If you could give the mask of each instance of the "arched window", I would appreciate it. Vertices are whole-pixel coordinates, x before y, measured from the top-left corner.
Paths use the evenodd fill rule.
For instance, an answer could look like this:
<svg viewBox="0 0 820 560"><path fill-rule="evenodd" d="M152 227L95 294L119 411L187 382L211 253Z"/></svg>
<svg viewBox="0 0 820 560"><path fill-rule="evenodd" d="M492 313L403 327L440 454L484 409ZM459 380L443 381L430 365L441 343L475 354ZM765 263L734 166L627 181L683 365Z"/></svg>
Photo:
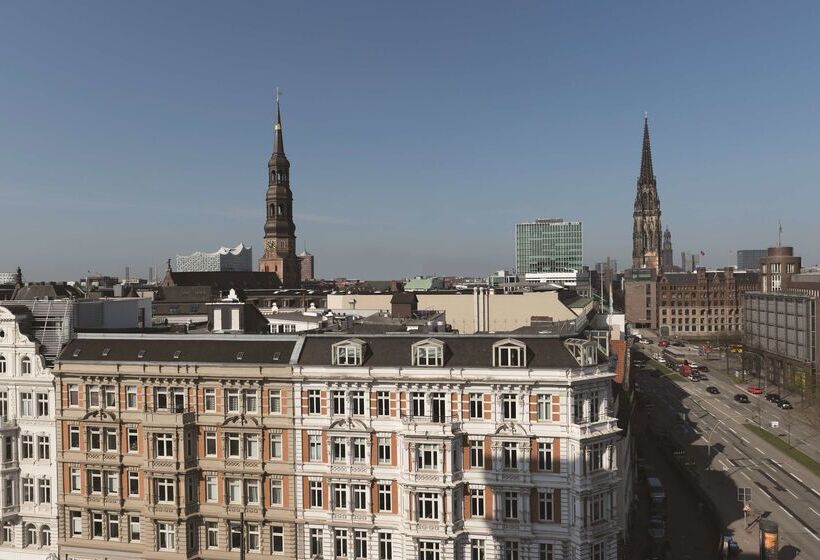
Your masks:
<svg viewBox="0 0 820 560"><path fill-rule="evenodd" d="M0 356L0 374L2 374L6 373L6 360L4 356Z"/></svg>
<svg viewBox="0 0 820 560"><path fill-rule="evenodd" d="M280 216L284 215L284 206L283 204L279 204L278 207L278 215Z"/></svg>
<svg viewBox="0 0 820 560"><path fill-rule="evenodd" d="M267 214L271 217L274 216L275 211L274 210L274 206L272 203L269 208L269 214Z"/></svg>
<svg viewBox="0 0 820 560"><path fill-rule="evenodd" d="M30 357L26 356L22 358L21 363L21 372L23 375L27 375L31 374L31 362Z"/></svg>
<svg viewBox="0 0 820 560"><path fill-rule="evenodd" d="M37 531L36 527L32 524L26 525L24 546L33 546L37 544Z"/></svg>
<svg viewBox="0 0 820 560"><path fill-rule="evenodd" d="M40 536L40 542L41 546L48 547L46 546L51 546L51 531L49 525L45 525L41 527Z"/></svg>

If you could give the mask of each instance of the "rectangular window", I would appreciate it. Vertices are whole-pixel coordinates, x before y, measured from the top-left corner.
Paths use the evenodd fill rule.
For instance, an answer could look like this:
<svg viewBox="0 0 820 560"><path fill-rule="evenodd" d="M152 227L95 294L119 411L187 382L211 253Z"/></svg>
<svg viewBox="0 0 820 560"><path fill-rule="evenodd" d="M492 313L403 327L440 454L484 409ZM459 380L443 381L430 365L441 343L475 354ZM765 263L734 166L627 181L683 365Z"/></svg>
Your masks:
<svg viewBox="0 0 820 560"><path fill-rule="evenodd" d="M33 394L30 392L22 392L20 397L21 405L21 415L28 417L33 417L34 413Z"/></svg>
<svg viewBox="0 0 820 560"><path fill-rule="evenodd" d="M552 442L538 442L538 470L543 471L551 471L553 458L552 453Z"/></svg>
<svg viewBox="0 0 820 560"><path fill-rule="evenodd" d="M249 551L256 552L260 551L261 545L260 531L260 527L258 523L248 523L246 531L247 537L246 549Z"/></svg>
<svg viewBox="0 0 820 560"><path fill-rule="evenodd" d="M431 421L437 423L442 423L446 421L445 408L445 393L431 393Z"/></svg>
<svg viewBox="0 0 820 560"><path fill-rule="evenodd" d="M440 549L440 543L433 541L419 541L418 546L418 560L441 560Z"/></svg>
<svg viewBox="0 0 820 560"><path fill-rule="evenodd" d="M595 524L607 520L607 511L608 495L603 493L593 495L589 499L589 524Z"/></svg>
<svg viewBox="0 0 820 560"><path fill-rule="evenodd" d="M109 540L119 540L119 516L115 513L108 513L108 536Z"/></svg>
<svg viewBox="0 0 820 560"><path fill-rule="evenodd" d="M353 450L353 463L362 463L366 462L366 448L367 440L364 438L353 438L352 442Z"/></svg>
<svg viewBox="0 0 820 560"><path fill-rule="evenodd" d="M269 406L270 414L281 414L281 401L282 403L281 390L279 389L271 389L269 392Z"/></svg>
<svg viewBox="0 0 820 560"><path fill-rule="evenodd" d="M284 526L271 526L271 547L272 553L284 553Z"/></svg>
<svg viewBox="0 0 820 560"><path fill-rule="evenodd" d="M505 519L518 519L518 508L519 496L517 492L504 492L504 515Z"/></svg>
<svg viewBox="0 0 820 560"><path fill-rule="evenodd" d="M22 477L22 487L23 491L22 494L23 502L34 502L35 496L35 490L34 479L29 477Z"/></svg>
<svg viewBox="0 0 820 560"><path fill-rule="evenodd" d="M308 414L321 414L321 398L319 390L308 390Z"/></svg>
<svg viewBox="0 0 820 560"><path fill-rule="evenodd" d="M323 533L322 529L311 528L309 534L309 546L311 557L321 558L323 553Z"/></svg>
<svg viewBox="0 0 820 560"><path fill-rule="evenodd" d="M49 414L49 395L46 393L37 393L36 397L37 401L37 417L47 417Z"/></svg>
<svg viewBox="0 0 820 560"><path fill-rule="evenodd" d="M126 405L127 409L131 410L135 410L138 406L137 399L137 387L132 385L125 386L126 398Z"/></svg>
<svg viewBox="0 0 820 560"><path fill-rule="evenodd" d="M469 417L472 419L483 419L484 414L483 411L483 394L479 393L469 393Z"/></svg>
<svg viewBox="0 0 820 560"><path fill-rule="evenodd" d="M216 412L216 388L205 388L204 391L204 406L205 412Z"/></svg>
<svg viewBox="0 0 820 560"><path fill-rule="evenodd" d="M515 442L502 442L503 456L503 464L505 469L518 469L518 444Z"/></svg>
<svg viewBox="0 0 820 560"><path fill-rule="evenodd" d="M351 391L350 394L352 413L354 415L362 416L366 414L366 406L365 395L364 391L357 390L355 391Z"/></svg>
<svg viewBox="0 0 820 560"><path fill-rule="evenodd" d="M586 473L591 473L604 469L604 456L607 444L605 443L596 443L586 446L585 452L586 450L585 456L586 460L585 463Z"/></svg>
<svg viewBox="0 0 820 560"><path fill-rule="evenodd" d="M282 434L274 433L270 433L270 458L274 460L281 460L283 456L283 447Z"/></svg>
<svg viewBox="0 0 820 560"><path fill-rule="evenodd" d="M140 492L139 485L139 471L128 471L127 477L128 479L128 494L133 497L138 496Z"/></svg>
<svg viewBox="0 0 820 560"><path fill-rule="evenodd" d="M362 355L361 348L358 346L348 345L350 346L339 346L335 348L335 365L362 365Z"/></svg>
<svg viewBox="0 0 820 560"><path fill-rule="evenodd" d="M356 510L367 510L367 493L368 486L361 484L353 484L353 508Z"/></svg>
<svg viewBox="0 0 820 560"><path fill-rule="evenodd" d="M429 345L425 346L420 346L416 348L416 366L427 367L432 366L437 367L441 367L443 363L443 348L439 346Z"/></svg>
<svg viewBox="0 0 820 560"><path fill-rule="evenodd" d="M334 529L334 552L336 557L341 557L346 558L348 555L348 533L346 529Z"/></svg>
<svg viewBox="0 0 820 560"><path fill-rule="evenodd" d="M118 445L118 433L116 428L104 428L105 448L106 451L117 451L119 446Z"/></svg>
<svg viewBox="0 0 820 560"><path fill-rule="evenodd" d="M470 458L470 468L484 468L484 441L469 440Z"/></svg>
<svg viewBox="0 0 820 560"><path fill-rule="evenodd" d="M46 459L50 459L50 440L49 436L38 436L38 456L40 460Z"/></svg>
<svg viewBox="0 0 820 560"><path fill-rule="evenodd" d="M540 543L538 546L538 560L554 560L553 546L552 544Z"/></svg>
<svg viewBox="0 0 820 560"><path fill-rule="evenodd" d="M343 391L331 391L332 414L339 415L344 415L346 407L345 406L345 395Z"/></svg>
<svg viewBox="0 0 820 560"><path fill-rule="evenodd" d="M225 390L225 396L228 413L238 413L240 410L240 405L239 390Z"/></svg>
<svg viewBox="0 0 820 560"><path fill-rule="evenodd" d="M538 503L538 521L553 521L554 517L554 507L553 494L551 490L539 490L537 495Z"/></svg>
<svg viewBox="0 0 820 560"><path fill-rule="evenodd" d="M169 396L167 387L154 387L154 400L155 410L165 411L169 409Z"/></svg>
<svg viewBox="0 0 820 560"><path fill-rule="evenodd" d="M174 524L171 523L157 522L158 536L158 546L159 550L167 550L172 551L176 549L176 528Z"/></svg>
<svg viewBox="0 0 820 560"><path fill-rule="evenodd" d="M347 442L345 438L334 437L332 439L333 461L336 462L342 462L346 461Z"/></svg>
<svg viewBox="0 0 820 560"><path fill-rule="evenodd" d="M106 472L105 478L106 480L106 493L109 495L119 495L119 474L116 472Z"/></svg>
<svg viewBox="0 0 820 560"><path fill-rule="evenodd" d="M429 492L420 492L417 494L418 510L419 519L431 519L435 520L439 518L439 497L437 494Z"/></svg>
<svg viewBox="0 0 820 560"><path fill-rule="evenodd" d="M470 560L486 560L485 549L485 541L482 539L472 539L470 542Z"/></svg>
<svg viewBox="0 0 820 560"><path fill-rule="evenodd" d="M575 393L573 397L573 417L574 423L578 424L583 423L585 418L584 411L584 397L583 393Z"/></svg>
<svg viewBox="0 0 820 560"><path fill-rule="evenodd" d="M485 496L485 492L483 488L478 489L470 488L470 499L471 515L477 517L483 517L485 512L484 508L485 504L484 498Z"/></svg>
<svg viewBox="0 0 820 560"><path fill-rule="evenodd" d="M217 476L206 476L206 502L216 502L218 499L218 480Z"/></svg>
<svg viewBox="0 0 820 560"><path fill-rule="evenodd" d="M392 511L392 495L391 482L385 483L378 483L378 489L379 511L383 512Z"/></svg>
<svg viewBox="0 0 820 560"><path fill-rule="evenodd" d="M419 444L416 449L417 469L423 470L438 469L438 446L435 444Z"/></svg>
<svg viewBox="0 0 820 560"><path fill-rule="evenodd" d="M79 385L75 384L67 384L68 406L70 407L79 407Z"/></svg>
<svg viewBox="0 0 820 560"><path fill-rule="evenodd" d="M128 446L128 453L139 453L139 445L138 428L128 428L127 432Z"/></svg>
<svg viewBox="0 0 820 560"><path fill-rule="evenodd" d="M354 559L362 559L367 558L367 532L362 530L355 530L354 535Z"/></svg>
<svg viewBox="0 0 820 560"><path fill-rule="evenodd" d="M598 422L600 418L600 398L598 392L591 392L589 395L589 422Z"/></svg>
<svg viewBox="0 0 820 560"><path fill-rule="evenodd" d="M81 476L79 468L70 468L70 491L73 493L79 493L81 490Z"/></svg>
<svg viewBox="0 0 820 560"><path fill-rule="evenodd" d="M278 479L271 479L271 506L283 506L283 481Z"/></svg>
<svg viewBox="0 0 820 560"><path fill-rule="evenodd" d="M214 432L207 432L204 434L205 454L208 457L213 457L217 455L217 434Z"/></svg>
<svg viewBox="0 0 820 560"><path fill-rule="evenodd" d="M495 355L497 367L518 367L523 365L523 349L516 346L501 346L496 348L496 353Z"/></svg>
<svg viewBox="0 0 820 560"><path fill-rule="evenodd" d="M249 504L256 505L260 503L260 488L258 480L245 480L245 493L246 503Z"/></svg>
<svg viewBox="0 0 820 560"><path fill-rule="evenodd" d="M20 459L34 459L34 445L33 436L27 434L21 436L21 452Z"/></svg>
<svg viewBox="0 0 820 560"><path fill-rule="evenodd" d="M87 387L88 399L88 407L98 408L100 405L100 389L99 385L90 385Z"/></svg>
<svg viewBox="0 0 820 560"><path fill-rule="evenodd" d="M155 435L155 449L156 457L167 458L172 458L174 455L173 434L168 434L161 433Z"/></svg>
<svg viewBox="0 0 820 560"><path fill-rule="evenodd" d="M322 457L321 450L321 436L317 435L309 435L308 439L309 461L316 462L321 461Z"/></svg>
<svg viewBox="0 0 820 560"><path fill-rule="evenodd" d="M252 414L256 414L258 411L258 396L256 390L244 390L244 407L245 413Z"/></svg>
<svg viewBox="0 0 820 560"><path fill-rule="evenodd" d="M140 516L133 515L129 517L129 524L130 542L139 542L141 537L140 524Z"/></svg>
<svg viewBox="0 0 820 560"><path fill-rule="evenodd" d="M38 481L38 493L39 503L47 504L51 502L51 481L47 478L43 478Z"/></svg>
<svg viewBox="0 0 820 560"><path fill-rule="evenodd" d="M175 495L175 480L168 478L160 478L156 480L156 497L158 503L174 503Z"/></svg>
<svg viewBox="0 0 820 560"><path fill-rule="evenodd" d="M70 522L71 532L72 536L82 536L82 513L79 511L70 511Z"/></svg>
<svg viewBox="0 0 820 560"><path fill-rule="evenodd" d="M92 512L91 534L93 538L103 538L104 534L104 517L102 512Z"/></svg>
<svg viewBox="0 0 820 560"><path fill-rule="evenodd" d="M516 394L502 394L502 414L504 420L513 420L517 419L517 398L518 398Z"/></svg>
<svg viewBox="0 0 820 560"><path fill-rule="evenodd" d="M503 549L503 560L519 560L519 543L514 541L505 541Z"/></svg>
<svg viewBox="0 0 820 560"><path fill-rule="evenodd" d="M242 481L239 479L227 479L227 484L228 504L242 504Z"/></svg>
<svg viewBox="0 0 820 560"><path fill-rule="evenodd" d="M411 415L415 417L421 417L425 416L425 396L423 393L415 392L411 392Z"/></svg>
<svg viewBox="0 0 820 560"><path fill-rule="evenodd" d="M377 416L390 416L391 413L390 398L389 392L385 391L378 391L377 394Z"/></svg>
<svg viewBox="0 0 820 560"><path fill-rule="evenodd" d="M348 489L346 484L333 484L333 509L346 509L347 507Z"/></svg>
<svg viewBox="0 0 820 560"><path fill-rule="evenodd" d="M245 443L244 456L248 459L259 459L260 455L259 434L245 434L244 443ZM278 452L281 456L281 435L279 435L280 440ZM274 441L272 437L271 442Z"/></svg>
<svg viewBox="0 0 820 560"><path fill-rule="evenodd" d="M377 437L378 457L378 464L391 464L391 437Z"/></svg>
<svg viewBox="0 0 820 560"><path fill-rule="evenodd" d="M107 385L101 387L102 395L104 404L106 408L116 408L116 391L114 386Z"/></svg>
<svg viewBox="0 0 820 560"><path fill-rule="evenodd" d="M102 494L102 472L97 470L88 470L89 490L91 494Z"/></svg>
<svg viewBox="0 0 820 560"><path fill-rule="evenodd" d="M378 534L379 560L393 560L392 549L392 534L388 533L380 532Z"/></svg>
<svg viewBox="0 0 820 560"><path fill-rule="evenodd" d="M239 458L241 450L240 449L240 437L238 433L228 433L226 441L226 453L227 457L232 458Z"/></svg>
<svg viewBox="0 0 820 560"><path fill-rule="evenodd" d="M543 394L539 394L537 397L537 415L538 421L549 421L551 418L551 395Z"/></svg>
<svg viewBox="0 0 820 560"><path fill-rule="evenodd" d="M218 536L218 522L214 521L205 521L206 533L206 538L207 548L211 549L215 549L219 547Z"/></svg>
<svg viewBox="0 0 820 560"><path fill-rule="evenodd" d="M323 507L323 496L322 481L309 481L310 507L315 507L319 508Z"/></svg>

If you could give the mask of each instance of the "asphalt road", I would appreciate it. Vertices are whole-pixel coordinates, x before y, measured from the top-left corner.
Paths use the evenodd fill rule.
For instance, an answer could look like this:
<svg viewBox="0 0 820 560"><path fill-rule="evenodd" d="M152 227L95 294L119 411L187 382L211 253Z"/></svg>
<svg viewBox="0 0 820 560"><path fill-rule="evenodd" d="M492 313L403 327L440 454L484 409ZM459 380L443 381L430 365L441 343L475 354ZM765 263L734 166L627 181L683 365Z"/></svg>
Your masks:
<svg viewBox="0 0 820 560"><path fill-rule="evenodd" d="M786 425L792 411L782 411L760 396L749 395L751 403L743 404L733 401L733 394L743 392L743 386L736 386L723 372L723 368L713 367L717 361L695 358L696 363L709 366L709 381L679 383L663 377L655 378L644 372L637 375L638 386L646 399L655 403L653 415L664 418L664 422L680 432L685 441L700 448L704 463L700 483L708 490L709 484L718 484L721 477L729 477L736 487L751 488L752 519L761 514L779 523L781 552L785 549L800 560L820 557L820 481L815 475L774 448L744 427L743 423L757 423L758 417L765 423L775 419ZM818 446L817 435L811 432L811 426L792 421L792 437L802 441L801 448L813 455ZM742 504L725 496L716 505L725 512L723 518L739 520L736 524L743 528ZM719 387L720 395L711 395L705 390L708 385ZM651 356L658 348L639 345ZM709 446L712 453L706 459Z"/></svg>

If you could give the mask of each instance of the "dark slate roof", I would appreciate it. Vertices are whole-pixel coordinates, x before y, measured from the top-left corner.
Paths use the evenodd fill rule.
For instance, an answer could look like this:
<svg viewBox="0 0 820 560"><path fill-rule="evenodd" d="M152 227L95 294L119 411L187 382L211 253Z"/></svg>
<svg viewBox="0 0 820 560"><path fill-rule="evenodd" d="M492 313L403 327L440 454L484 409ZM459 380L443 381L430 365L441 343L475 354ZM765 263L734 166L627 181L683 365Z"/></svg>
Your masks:
<svg viewBox="0 0 820 560"><path fill-rule="evenodd" d="M255 364L288 364L297 340L271 336L269 340L263 340L258 337L244 339L240 336L226 336L214 335L198 336L192 335L170 336L165 335L145 336L134 335L133 337L104 337L82 336L74 339L64 348L58 358L57 362L85 362L89 361L132 362L226 363ZM102 357L103 350L109 348L108 356ZM239 352L245 352L241 360L236 359ZM138 352L145 350L143 358L138 358ZM178 359L173 357L176 351L181 351Z"/></svg>
<svg viewBox="0 0 820 560"><path fill-rule="evenodd" d="M393 295L390 302L392 304L410 304L417 303L418 299L415 293L407 292L400 292Z"/></svg>
<svg viewBox="0 0 820 560"><path fill-rule="evenodd" d="M234 289L242 298L245 290L258 289L276 289L281 287L281 283L277 274L269 272L237 271L211 272L176 272L168 271L163 282L163 286L209 286L215 294L222 294Z"/></svg>
<svg viewBox="0 0 820 560"><path fill-rule="evenodd" d="M19 330L25 335L30 336L33 334L33 325L34 319L30 309L28 307L21 305L3 305L2 307L4 308L14 316L17 321Z"/></svg>
<svg viewBox="0 0 820 560"><path fill-rule="evenodd" d="M159 288L156 297L154 301L158 303L161 302L173 303L182 302L195 302L199 303L212 301L213 299L211 288L207 286L164 286Z"/></svg>
<svg viewBox="0 0 820 560"><path fill-rule="evenodd" d="M16 289L13 300L55 299L62 298L73 299L77 299L85 297L83 291L75 286L69 285L65 283L51 283L29 284Z"/></svg>
<svg viewBox="0 0 820 560"><path fill-rule="evenodd" d="M666 273L663 277L669 284L678 285L682 285L697 284L697 275L694 273Z"/></svg>
<svg viewBox="0 0 820 560"><path fill-rule="evenodd" d="M363 366L376 367L412 367L411 348L415 342L431 338L443 341L445 345L444 367L493 367L492 347L494 343L506 339L506 336L462 335L448 335L440 333L430 333L429 335L339 336L317 335L307 335L298 361L299 365L310 366L331 365L332 344L352 339L363 340L367 346L363 358ZM521 336L514 338L526 344L528 353L527 366L533 368L575 368L580 367L560 338L534 337Z"/></svg>

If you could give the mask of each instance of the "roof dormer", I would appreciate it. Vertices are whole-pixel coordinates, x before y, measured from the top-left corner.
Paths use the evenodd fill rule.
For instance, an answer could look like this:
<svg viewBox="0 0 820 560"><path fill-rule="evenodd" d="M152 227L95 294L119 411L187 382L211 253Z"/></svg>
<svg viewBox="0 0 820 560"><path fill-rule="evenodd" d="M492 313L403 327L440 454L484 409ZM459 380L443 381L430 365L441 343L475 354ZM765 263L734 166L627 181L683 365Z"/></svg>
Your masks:
<svg viewBox="0 0 820 560"><path fill-rule="evenodd" d="M575 338L569 338L564 341L564 346L573 356L580 366L596 365L597 361L597 353L598 343L594 341Z"/></svg>
<svg viewBox="0 0 820 560"><path fill-rule="evenodd" d="M507 338L493 343L493 367L527 367L527 349L526 344L518 340Z"/></svg>
<svg viewBox="0 0 820 560"><path fill-rule="evenodd" d="M412 365L418 367L442 367L444 360L445 345L443 341L431 338L418 341L411 346L411 355Z"/></svg>
<svg viewBox="0 0 820 560"><path fill-rule="evenodd" d="M366 343L360 339L353 338L344 340L336 343L332 345L332 365L339 366L361 366L363 363L363 359Z"/></svg>

